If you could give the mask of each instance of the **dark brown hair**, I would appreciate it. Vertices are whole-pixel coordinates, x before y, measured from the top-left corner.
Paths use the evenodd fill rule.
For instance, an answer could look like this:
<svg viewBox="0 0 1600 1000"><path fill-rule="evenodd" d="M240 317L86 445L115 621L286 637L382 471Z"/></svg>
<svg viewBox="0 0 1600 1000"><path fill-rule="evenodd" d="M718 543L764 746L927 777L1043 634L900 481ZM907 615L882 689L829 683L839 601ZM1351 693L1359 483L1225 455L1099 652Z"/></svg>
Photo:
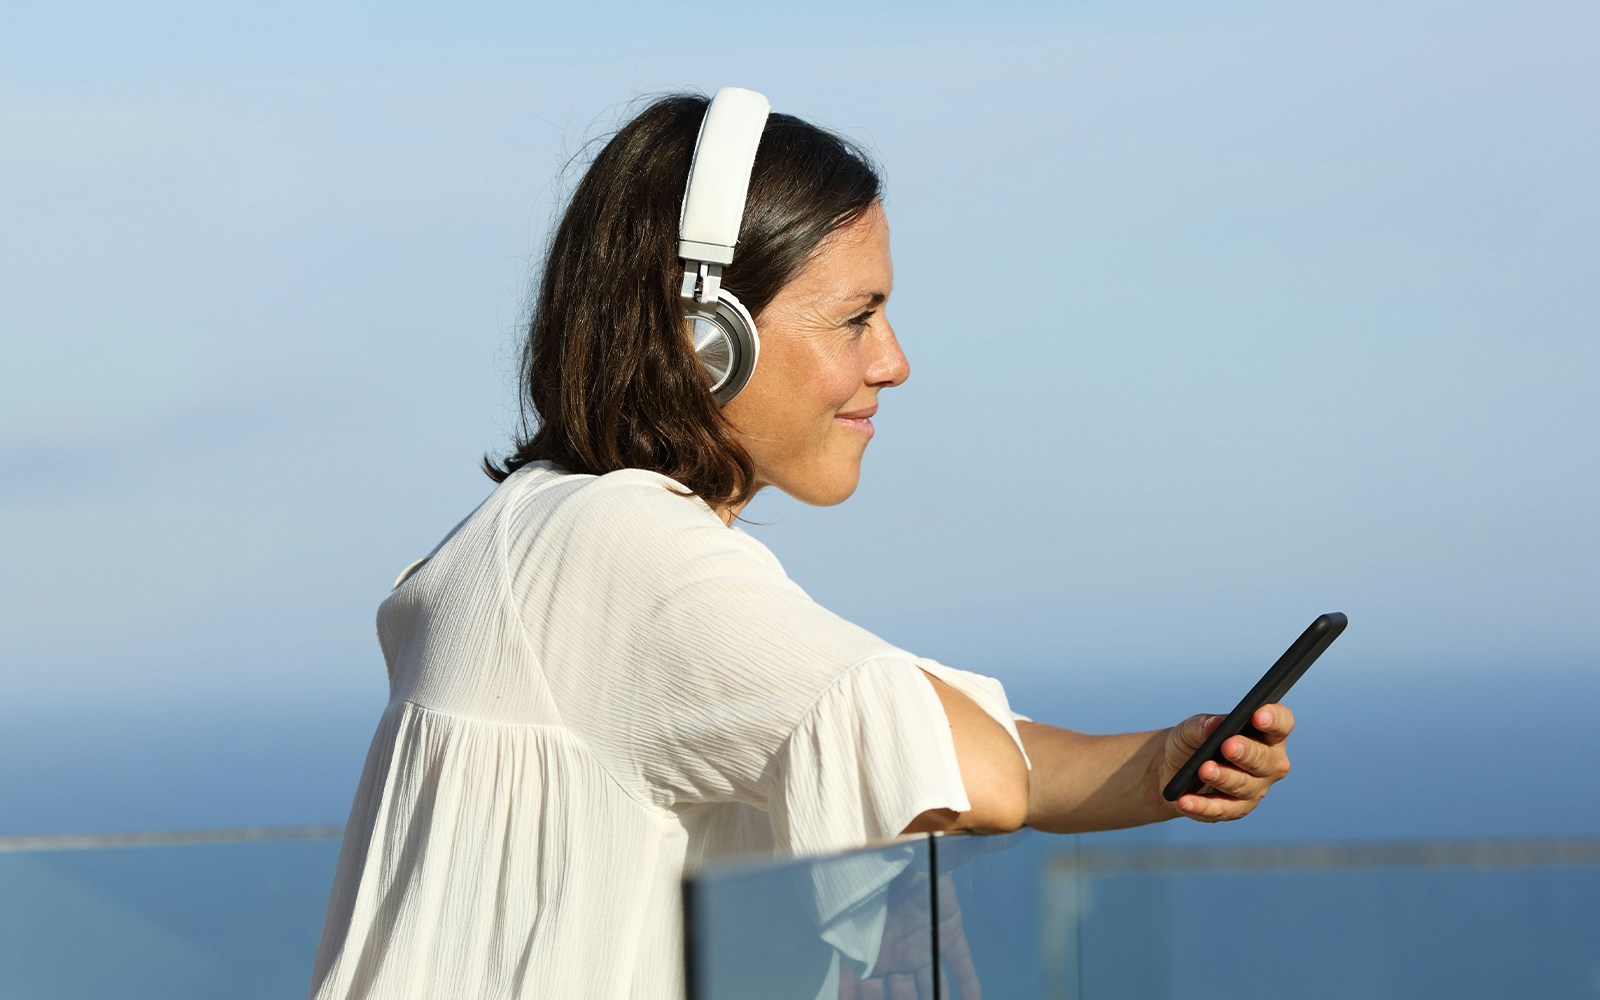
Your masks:
<svg viewBox="0 0 1600 1000"><path fill-rule="evenodd" d="M678 291L683 267L676 256L679 213L693 150L708 101L702 97L676 94L653 102L612 136L586 170L551 240L522 351L519 385L521 428L512 453L499 463L485 457L484 470L498 482L528 462L546 459L571 472L601 474L623 468L647 468L677 480L713 507L741 504L753 493L753 468L716 402L694 353ZM758 149L734 262L724 270L723 283L756 318L782 287L798 274L828 235L858 219L881 195L881 179L864 152L850 141L787 114L768 117Z"/></svg>

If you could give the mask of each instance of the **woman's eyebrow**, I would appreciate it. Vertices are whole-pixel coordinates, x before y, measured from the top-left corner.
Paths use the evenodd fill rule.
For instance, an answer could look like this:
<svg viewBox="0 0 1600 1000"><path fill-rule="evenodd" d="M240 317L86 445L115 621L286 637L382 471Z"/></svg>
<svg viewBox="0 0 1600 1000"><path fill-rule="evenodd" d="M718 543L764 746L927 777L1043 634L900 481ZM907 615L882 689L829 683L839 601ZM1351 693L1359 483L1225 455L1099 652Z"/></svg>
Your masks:
<svg viewBox="0 0 1600 1000"><path fill-rule="evenodd" d="M859 290L833 298L829 301L829 305L841 305L851 303L864 299L868 300L867 307L877 307L887 300L887 293L880 291Z"/></svg>

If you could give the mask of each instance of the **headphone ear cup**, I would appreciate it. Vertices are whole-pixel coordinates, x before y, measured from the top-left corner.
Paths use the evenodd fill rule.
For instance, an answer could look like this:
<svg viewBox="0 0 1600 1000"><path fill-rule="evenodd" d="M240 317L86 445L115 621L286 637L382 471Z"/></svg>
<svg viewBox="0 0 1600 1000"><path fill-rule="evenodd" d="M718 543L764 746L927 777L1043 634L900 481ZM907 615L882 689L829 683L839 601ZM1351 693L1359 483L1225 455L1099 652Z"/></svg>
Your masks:
<svg viewBox="0 0 1600 1000"><path fill-rule="evenodd" d="M725 290L719 290L717 302L691 310L689 315L695 353L705 371L713 395L719 405L724 405L736 396L748 382L755 369L759 354L759 338L753 320L736 297Z"/></svg>

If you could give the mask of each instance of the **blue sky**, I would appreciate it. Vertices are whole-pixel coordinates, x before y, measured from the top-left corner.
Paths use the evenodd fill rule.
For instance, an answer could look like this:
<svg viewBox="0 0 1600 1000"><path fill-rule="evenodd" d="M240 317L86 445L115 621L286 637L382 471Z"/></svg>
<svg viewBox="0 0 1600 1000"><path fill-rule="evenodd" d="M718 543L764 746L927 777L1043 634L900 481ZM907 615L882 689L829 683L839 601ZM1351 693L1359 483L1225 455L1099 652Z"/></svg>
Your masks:
<svg viewBox="0 0 1600 1000"><path fill-rule="evenodd" d="M514 417L512 359L533 266L578 154L645 93L738 84L866 142L885 164L898 276L891 313L913 366L909 384L886 397L858 497L827 511L764 497L748 511L760 534L818 599L908 647L1011 679L1126 689L1267 660L1319 611L1346 610L1353 624L1334 654L1349 672L1593 670L1599 468L1596 437L1600 72L1590 50L1600 19L1592 3L1265 3L1024 6L810 4L785 14L744 7L727 17L626 3L563 11L525 6L14 4L0 19L0 264L7 363L0 378L0 503L8 534L0 671L12 708L71 728L85 706L294 712L296 704L370 706L384 697L371 616L396 570L431 547L488 489L476 457L503 444Z"/></svg>

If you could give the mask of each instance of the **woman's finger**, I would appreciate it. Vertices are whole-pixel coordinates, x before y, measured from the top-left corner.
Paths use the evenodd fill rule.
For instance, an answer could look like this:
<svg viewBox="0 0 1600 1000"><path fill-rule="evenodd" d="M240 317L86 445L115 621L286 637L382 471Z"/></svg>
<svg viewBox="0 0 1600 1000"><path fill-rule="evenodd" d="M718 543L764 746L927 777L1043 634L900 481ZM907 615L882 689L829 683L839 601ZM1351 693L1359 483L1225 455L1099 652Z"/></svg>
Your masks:
<svg viewBox="0 0 1600 1000"><path fill-rule="evenodd" d="M1273 704L1260 707L1252 714L1251 723L1262 735L1263 741L1270 745L1283 742L1294 728L1294 714L1285 704Z"/></svg>
<svg viewBox="0 0 1600 1000"><path fill-rule="evenodd" d="M918 995L917 977L909 973L895 973L884 977L887 984L887 1000L919 1000Z"/></svg>
<svg viewBox="0 0 1600 1000"><path fill-rule="evenodd" d="M1177 741L1184 755L1192 753L1199 748L1209 734L1221 722L1221 716L1205 714L1192 715L1177 726L1176 735Z"/></svg>
<svg viewBox="0 0 1600 1000"><path fill-rule="evenodd" d="M1184 795L1176 802L1180 810L1189 818L1204 822L1221 822L1235 820L1247 815L1255 806L1257 800L1218 796Z"/></svg>
<svg viewBox="0 0 1600 1000"><path fill-rule="evenodd" d="M1287 753L1282 744L1267 744L1241 736L1235 736L1224 742L1221 748L1222 755L1230 764L1251 775L1273 781L1279 780L1288 773L1289 766Z"/></svg>
<svg viewBox="0 0 1600 1000"><path fill-rule="evenodd" d="M945 960L949 975L945 979L945 996L949 995L949 985L955 986L955 995L962 1000L981 1000L982 994L969 942L959 925L953 933L947 935L941 926L940 945L941 957ZM949 898L954 898L953 888ZM941 891L941 900L945 895Z"/></svg>
<svg viewBox="0 0 1600 1000"><path fill-rule="evenodd" d="M876 976L871 976L860 981L856 991L860 1000L886 1000L884 977Z"/></svg>
<svg viewBox="0 0 1600 1000"><path fill-rule="evenodd" d="M1213 762L1209 762L1201 768L1202 777L1208 786L1221 796L1238 799L1257 800L1264 796L1272 783L1271 779L1260 777L1238 769L1223 766Z"/></svg>

